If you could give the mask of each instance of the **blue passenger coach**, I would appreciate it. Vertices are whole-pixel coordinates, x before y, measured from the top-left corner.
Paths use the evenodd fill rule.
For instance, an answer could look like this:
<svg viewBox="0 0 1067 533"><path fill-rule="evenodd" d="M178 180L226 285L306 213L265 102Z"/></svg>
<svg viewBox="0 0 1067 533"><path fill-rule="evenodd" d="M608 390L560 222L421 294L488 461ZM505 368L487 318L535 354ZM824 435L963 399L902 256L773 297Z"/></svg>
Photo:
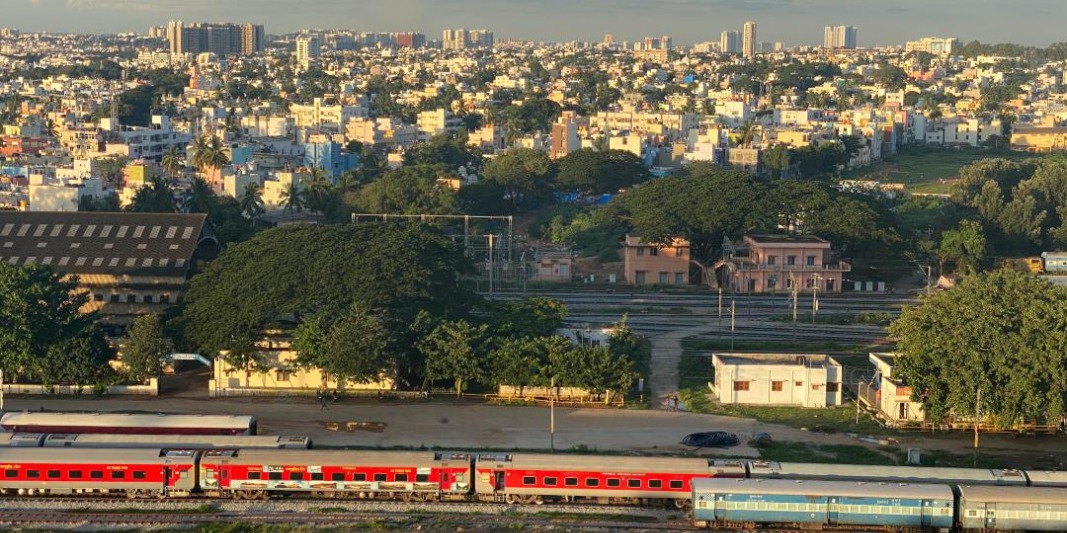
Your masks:
<svg viewBox="0 0 1067 533"><path fill-rule="evenodd" d="M844 526L875 529L889 527L925 530L950 529L954 522L954 496L950 486L931 484L859 483L849 482L777 480L767 479L693 479L693 517L698 526L743 527L780 525L805 527Z"/></svg>

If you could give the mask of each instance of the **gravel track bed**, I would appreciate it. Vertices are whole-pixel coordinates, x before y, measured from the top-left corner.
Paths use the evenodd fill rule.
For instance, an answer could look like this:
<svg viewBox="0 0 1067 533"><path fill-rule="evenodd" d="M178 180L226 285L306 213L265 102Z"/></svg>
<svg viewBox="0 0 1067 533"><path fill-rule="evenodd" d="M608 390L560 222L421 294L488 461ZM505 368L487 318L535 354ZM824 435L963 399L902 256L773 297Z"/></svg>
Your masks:
<svg viewBox="0 0 1067 533"><path fill-rule="evenodd" d="M261 501L240 501L209 499L153 501L144 501L120 499L24 498L0 499L0 511L66 511L77 510L110 511L135 509L139 512L157 510L163 513L196 510L202 506L209 506L216 511L201 512L204 516L220 513L341 512L374 512L396 514L414 513L445 514L478 514L485 515L554 513L651 517L662 520L683 517L686 511L675 509L663 509L622 506L562 504L520 505L468 502L420 503L389 501L370 501L295 499L284 499Z"/></svg>

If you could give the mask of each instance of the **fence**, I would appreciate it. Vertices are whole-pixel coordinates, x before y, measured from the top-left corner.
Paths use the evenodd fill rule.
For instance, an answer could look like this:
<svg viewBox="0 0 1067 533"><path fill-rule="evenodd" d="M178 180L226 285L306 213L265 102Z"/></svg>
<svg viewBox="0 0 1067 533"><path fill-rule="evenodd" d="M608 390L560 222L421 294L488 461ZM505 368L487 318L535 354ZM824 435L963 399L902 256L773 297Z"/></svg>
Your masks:
<svg viewBox="0 0 1067 533"><path fill-rule="evenodd" d="M97 389L90 385L57 385L47 386L39 384L12 384L4 383L2 387L4 395L85 395L97 393ZM152 378L147 385L111 385L106 388L105 394L116 395L159 396L158 379Z"/></svg>

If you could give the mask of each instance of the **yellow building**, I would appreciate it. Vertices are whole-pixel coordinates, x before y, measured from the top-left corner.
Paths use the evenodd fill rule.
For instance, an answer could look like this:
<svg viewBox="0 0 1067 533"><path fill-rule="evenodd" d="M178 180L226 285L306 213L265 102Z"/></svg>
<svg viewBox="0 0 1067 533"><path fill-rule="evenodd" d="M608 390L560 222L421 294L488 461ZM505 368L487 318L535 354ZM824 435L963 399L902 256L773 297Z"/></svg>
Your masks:
<svg viewBox="0 0 1067 533"><path fill-rule="evenodd" d="M257 364L251 369L236 367L225 362L225 351L214 361L212 378L209 382L209 397L279 395L309 395L323 389L338 390L348 393L368 393L395 389L394 379L383 375L379 381L371 383L340 381L319 369L303 367L297 364L298 353L291 345L291 337L274 330L257 344Z"/></svg>
<svg viewBox="0 0 1067 533"><path fill-rule="evenodd" d="M1067 150L1067 127L1016 127L1013 132L1011 138L1011 149L1030 152L1046 152Z"/></svg>

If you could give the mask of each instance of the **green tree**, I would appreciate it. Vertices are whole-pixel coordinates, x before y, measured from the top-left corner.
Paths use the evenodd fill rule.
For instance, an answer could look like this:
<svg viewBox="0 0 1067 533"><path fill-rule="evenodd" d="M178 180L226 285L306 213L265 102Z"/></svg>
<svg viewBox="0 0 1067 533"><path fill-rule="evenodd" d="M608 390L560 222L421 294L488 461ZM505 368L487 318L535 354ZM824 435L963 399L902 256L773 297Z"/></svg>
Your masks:
<svg viewBox="0 0 1067 533"><path fill-rule="evenodd" d="M457 197L456 191L440 181L440 178L453 176L445 165L415 165L403 167L386 172L381 178L363 187L358 196L357 203L365 212L407 214L458 214Z"/></svg>
<svg viewBox="0 0 1067 533"><path fill-rule="evenodd" d="M461 396L464 384L481 379L485 374L485 346L487 338L487 325L473 326L464 320L442 321L427 335L418 341L416 346L425 355L425 377L428 382L443 379L453 380L457 398Z"/></svg>
<svg viewBox="0 0 1067 533"><path fill-rule="evenodd" d="M630 187L649 180L651 175L648 169L640 159L632 153L618 150L597 151L582 149L571 153L559 160L559 170L557 178L560 190L564 192L575 191L591 195L617 192L621 189Z"/></svg>
<svg viewBox="0 0 1067 533"><path fill-rule="evenodd" d="M507 338L499 341L496 347L491 350L488 357L488 370L489 376L497 386L504 385L517 386L521 395L524 386L545 385L550 382L551 376L545 374L553 354L569 351L573 348L567 339L557 336L541 336L543 337Z"/></svg>
<svg viewBox="0 0 1067 533"><path fill-rule="evenodd" d="M461 132L461 134L443 134L434 136L426 142L414 145L404 153L404 166L421 165L443 165L452 171L462 167L477 169L481 167L482 162L481 155L471 150L466 143L466 134Z"/></svg>
<svg viewBox="0 0 1067 533"><path fill-rule="evenodd" d="M240 208L242 213L254 222L256 217L264 213L265 209L264 202L262 197L263 193L262 189L259 184L254 183L248 183L244 189L240 201Z"/></svg>
<svg viewBox="0 0 1067 533"><path fill-rule="evenodd" d="M295 220L295 213L302 212L306 205L305 196L305 191L302 184L297 181L293 181L282 192L281 199L283 210L290 214L291 219Z"/></svg>
<svg viewBox="0 0 1067 533"><path fill-rule="evenodd" d="M169 182L161 177L152 177L150 182L136 191L130 204L126 207L126 211L135 212L170 213L175 212L175 198Z"/></svg>
<svg viewBox="0 0 1067 533"><path fill-rule="evenodd" d="M172 342L165 336L159 316L154 314L147 314L136 317L124 340L121 360L127 374L132 380L143 382L159 376L164 357L172 351Z"/></svg>
<svg viewBox="0 0 1067 533"><path fill-rule="evenodd" d="M942 233L939 251L939 271L944 273L946 264L950 263L954 265L954 271L966 275L975 273L986 259L988 252L985 234L980 223L970 220L963 220L957 229L947 230Z"/></svg>
<svg viewBox="0 0 1067 533"><path fill-rule="evenodd" d="M1067 353L1061 348L1067 344L1067 289L1055 287L1030 273L1005 269L969 276L954 288L929 296L918 307L906 307L900 318L891 325L890 331L898 340L898 370L893 373L911 387L913 400L922 402L926 413L933 421L942 421L950 417L975 417L977 398L981 394L981 417L1003 428L1021 420L1043 422L1058 426L1061 422L1067 397Z"/></svg>
<svg viewBox="0 0 1067 533"><path fill-rule="evenodd" d="M282 320L298 320L327 308L348 309L355 301L377 313L390 330L389 348L408 378L419 371L422 363L412 356L414 335L409 328L421 310L441 319L464 316L478 299L471 286L460 278L473 268L451 240L427 225L388 222L353 225L295 225L262 231L247 241L231 245L191 280L180 322L185 336L201 353L215 354L228 349L227 359L237 367L255 362L253 348L265 329L276 328Z"/></svg>
<svg viewBox="0 0 1067 533"><path fill-rule="evenodd" d="M58 382L86 384L103 373L112 354L95 323L96 314L79 312L88 301L88 293L76 289L78 282L76 277L67 278L52 271L49 267L36 264L18 267L0 261L0 322L5 325L0 331L0 365L11 379L48 385Z"/></svg>
<svg viewBox="0 0 1067 533"><path fill-rule="evenodd" d="M396 379L396 359L389 349L389 331L379 316L367 309L359 302L354 302L350 307L339 312L329 308L314 314L306 316L293 333L293 346L299 353L297 361L302 366L318 368L335 377L339 382L350 381L369 383L379 381L384 377Z"/></svg>
<svg viewBox="0 0 1067 533"><path fill-rule="evenodd" d="M520 300L509 300L497 303L491 311L491 321L494 335L513 338L533 338L550 336L555 334L556 330L562 327L568 312L565 304L561 301L548 298L533 297Z"/></svg>
<svg viewBox="0 0 1067 533"><path fill-rule="evenodd" d="M555 167L544 151L525 148L514 148L491 160L485 166L482 173L483 180L500 185L504 190L505 195L510 201L514 212L526 205L537 205L549 198L554 180Z"/></svg>
<svg viewBox="0 0 1067 533"><path fill-rule="evenodd" d="M177 145L171 145L164 154L161 160L161 166L164 171L172 180L176 180L181 174L184 169L184 164L183 157L180 150Z"/></svg>
<svg viewBox="0 0 1067 533"><path fill-rule="evenodd" d="M781 178L784 171L789 168L790 163L789 156L789 151L783 144L775 144L768 149L763 155L765 167L769 170L773 179L777 179Z"/></svg>

